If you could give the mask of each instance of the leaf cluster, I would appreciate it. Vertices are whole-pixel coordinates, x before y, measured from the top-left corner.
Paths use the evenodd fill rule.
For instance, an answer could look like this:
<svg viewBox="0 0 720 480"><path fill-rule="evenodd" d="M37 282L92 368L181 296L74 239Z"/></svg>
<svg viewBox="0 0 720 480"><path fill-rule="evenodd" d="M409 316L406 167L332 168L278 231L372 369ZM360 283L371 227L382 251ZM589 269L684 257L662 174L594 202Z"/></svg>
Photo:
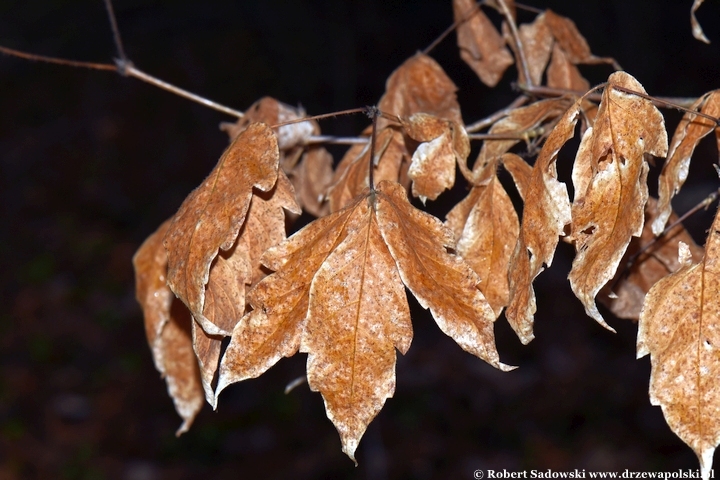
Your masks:
<svg viewBox="0 0 720 480"><path fill-rule="evenodd" d="M514 63L521 95L507 108L474 123L464 123L454 83L427 51L412 56L393 72L376 107L380 114L336 164L322 144L319 125L300 110L266 97L255 102L238 123L224 126L232 142L204 182L188 195L176 214L147 239L135 256L138 298L144 310L146 331L157 369L163 374L183 423L177 433L187 430L205 400L216 408L220 392L231 384L259 376L284 357L307 352L307 380L311 389L322 393L328 417L338 429L344 451L352 460L365 429L395 390L395 349L404 354L410 348L413 333L406 291L430 312L441 330L465 350L502 371L514 368L500 362L493 333L494 322L503 314L524 345L534 339L535 279L551 264L560 239L573 245L576 253L569 276L570 286L590 318L612 331L595 303L601 301L618 317L639 320L638 355L652 354L651 401L662 407L670 427L697 452L705 478L709 475L714 449L720 441L720 391L715 380L720 364L720 310L716 261L720 233L720 219L714 220L705 250L694 243L680 223L665 229L674 216L670 203L685 181L697 142L714 131L720 145L718 90L706 93L691 105L669 141L662 114L640 83L609 58L595 56L572 21L547 9L528 23L517 23L516 6L510 0L497 0L482 6L503 18L501 29L471 0L453 0L459 55L486 85L493 88ZM424 203L435 200L460 181L467 185L467 195L442 220L412 205L411 196ZM558 153L576 134L580 141L572 167L573 199L557 174ZM604 63L614 70L606 83L591 90L578 66ZM649 196L647 178L653 158L665 158L658 185L658 200ZM497 173L507 169L523 205L518 212ZM288 238L287 227L303 211L318 218ZM471 140L480 142L478 156L469 162Z"/></svg>

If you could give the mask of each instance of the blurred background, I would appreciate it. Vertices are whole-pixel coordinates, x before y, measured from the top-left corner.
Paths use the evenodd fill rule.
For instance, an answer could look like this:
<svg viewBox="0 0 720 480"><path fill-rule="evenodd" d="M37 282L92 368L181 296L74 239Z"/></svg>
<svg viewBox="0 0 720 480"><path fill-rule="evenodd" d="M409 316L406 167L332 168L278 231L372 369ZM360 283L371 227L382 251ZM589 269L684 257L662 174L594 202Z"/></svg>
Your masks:
<svg viewBox="0 0 720 480"><path fill-rule="evenodd" d="M617 334L610 334L584 315L566 280L573 249L562 243L552 267L537 279L536 340L523 348L501 316L495 327L501 360L521 368L502 374L457 347L412 300L415 337L407 356L398 358L396 394L370 426L358 449L358 468L341 452L338 435L325 415L321 396L302 386L285 396L283 387L304 372L305 354L281 361L261 378L234 385L221 394L217 413L206 405L188 434L173 436L181 422L153 365L136 299L131 261L134 251L208 174L228 142L218 123L233 119L139 82L116 75L0 57L0 472L0 479L119 479L123 480L273 478L415 479L471 478L474 469L533 469L617 471L663 471L697 468L696 456L667 428L659 408L648 403L649 359L635 360L635 323L608 317ZM127 53L138 67L167 81L242 111L266 94L315 114L372 104L382 95L386 78L402 61L425 47L453 21L450 1L399 1L271 0L262 2L117 0L115 6ZM635 0L534 1L574 20L596 55L612 56L653 95L698 96L720 85L720 2L707 2L697 14L712 45L692 39L689 18L691 0L659 3ZM110 62L116 53L101 0L0 0L0 44L34 53L88 61ZM487 89L462 62L452 34L432 53L459 87L459 98L467 124L491 113L513 101L514 66L496 89ZM715 140L706 140L697 151L690 182L675 207L682 213L717 187ZM354 135L368 122L358 116L323 121L324 133ZM703 243L715 206L687 222L698 243ZM442 219L461 191L443 195L430 209ZM591 82L604 82L611 70L601 66L582 69ZM572 156L559 162L566 182ZM671 111L666 117L671 130L681 116Z"/></svg>

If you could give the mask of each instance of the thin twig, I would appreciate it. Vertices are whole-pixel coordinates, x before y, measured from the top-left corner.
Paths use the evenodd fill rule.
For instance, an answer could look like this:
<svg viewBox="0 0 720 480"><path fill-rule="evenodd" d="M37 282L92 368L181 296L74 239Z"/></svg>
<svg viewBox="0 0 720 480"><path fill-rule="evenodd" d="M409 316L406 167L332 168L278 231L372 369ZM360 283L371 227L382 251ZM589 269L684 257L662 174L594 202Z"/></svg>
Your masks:
<svg viewBox="0 0 720 480"><path fill-rule="evenodd" d="M523 72L527 86L533 86L533 81L530 75L528 63L525 55L523 46L518 33L516 23L504 0L497 0L497 3L500 7L510 29L513 40L516 45L518 60Z"/></svg>
<svg viewBox="0 0 720 480"><path fill-rule="evenodd" d="M244 113L200 96L186 90L180 88L150 75L138 69L130 63L127 67L127 75L136 78L182 97L216 110L238 118L244 117Z"/></svg>
<svg viewBox="0 0 720 480"><path fill-rule="evenodd" d="M710 120L720 127L720 119L696 110L692 110L671 102L659 99L655 97L620 86L616 85L612 85L613 88L619 91L630 94L655 102L663 103L665 107L674 108L684 112L693 114Z"/></svg>
<svg viewBox="0 0 720 480"><path fill-rule="evenodd" d="M337 137L329 135L316 135L307 137L306 144L319 144L317 143L326 144L347 145L366 144L369 142L369 137Z"/></svg>
<svg viewBox="0 0 720 480"><path fill-rule="evenodd" d="M513 110L523 105L528 101L528 97L525 95L521 95L514 100L513 102L503 109L496 112L489 116L477 121L472 124L468 125L465 129L467 133L473 133L488 127L493 124L501 118L506 116Z"/></svg>
<svg viewBox="0 0 720 480"><path fill-rule="evenodd" d="M376 142L377 120L381 113L375 105L371 107L367 107L365 112L372 121L372 127L371 140L369 164L368 183L370 190L374 192L374 170L376 146Z"/></svg>
<svg viewBox="0 0 720 480"><path fill-rule="evenodd" d="M39 55L24 52L0 46L0 53L28 60L74 67L116 72L135 78L182 97L201 104L207 107L224 113L237 118L242 118L244 113L195 94L186 90L182 89L148 74L138 69L129 61L122 65L77 61Z"/></svg>
<svg viewBox="0 0 720 480"><path fill-rule="evenodd" d="M307 121L318 120L333 117L350 114L359 113L365 112L367 107L363 107L359 108L356 108L335 112L324 114L317 115L295 119L287 121L272 125L271 128L278 128L280 127Z"/></svg>
<svg viewBox="0 0 720 480"><path fill-rule="evenodd" d="M6 47L0 46L0 53L10 56L16 57L31 61L36 61L73 67L98 70L113 71L117 72L117 66L112 64L77 61L52 57L45 56L24 52Z"/></svg>
<svg viewBox="0 0 720 480"><path fill-rule="evenodd" d="M471 8L466 11L459 20L456 21L452 24L444 31L429 45L422 52L423 54L427 55L453 31L463 23L467 21L480 10L480 3L484 0L480 0Z"/></svg>
<svg viewBox="0 0 720 480"><path fill-rule="evenodd" d="M120 74L126 75L127 66L131 64L125 52L118 26L113 6L111 0L104 0L110 23L113 34L115 44L118 52L119 58L118 65Z"/></svg>

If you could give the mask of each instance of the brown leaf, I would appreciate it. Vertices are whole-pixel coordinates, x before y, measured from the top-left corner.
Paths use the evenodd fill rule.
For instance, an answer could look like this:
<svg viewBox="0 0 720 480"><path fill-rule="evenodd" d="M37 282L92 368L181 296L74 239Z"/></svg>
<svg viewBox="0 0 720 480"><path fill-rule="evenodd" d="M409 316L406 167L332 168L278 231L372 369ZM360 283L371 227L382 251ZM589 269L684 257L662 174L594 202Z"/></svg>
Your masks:
<svg viewBox="0 0 720 480"><path fill-rule="evenodd" d="M263 97L248 108L244 116L234 124L225 122L220 124L220 129L228 133L231 142L252 123L260 122L269 125L273 125L305 117L305 111L300 108L294 108L271 97ZM283 126L275 129L279 151L287 150L306 143L308 137L319 132L319 127L315 121L306 121Z"/></svg>
<svg viewBox="0 0 720 480"><path fill-rule="evenodd" d="M175 294L187 305L194 317L208 334L228 334L225 330L206 318L203 313L205 298L205 286L209 279L210 265L220 250L228 250L235 243L249 206L253 187L263 191L269 190L276 184L279 153L274 133L264 124L254 123L241 133L223 154L218 163L205 181L187 197L174 217L164 239L164 244L168 254L168 284Z"/></svg>
<svg viewBox="0 0 720 480"><path fill-rule="evenodd" d="M549 60L554 42L551 32L545 22L545 16L544 13L537 17L531 24L524 24L519 27L518 34L523 46L524 53L528 64L528 68L533 84L539 86L542 82L542 77ZM522 68L519 73L522 75Z"/></svg>
<svg viewBox="0 0 720 480"><path fill-rule="evenodd" d="M564 183L557 181L556 161L559 150L573 136L576 123L580 114L580 104L578 100L567 110L548 137L533 167L531 176L524 195L525 204L519 238L510 261L509 275L510 300L505 316L523 344L527 344L534 338L533 325L536 302L532 282L543 269L543 265L550 266L560 236L564 235L564 229L571 221L569 197Z"/></svg>
<svg viewBox="0 0 720 480"><path fill-rule="evenodd" d="M569 61L574 64L589 64L608 63L619 69L613 58L597 57L592 54L589 46L586 40L572 20L566 17L559 15L549 9L544 12L546 23L551 30L557 44L562 50Z"/></svg>
<svg viewBox="0 0 720 480"><path fill-rule="evenodd" d="M715 129L720 148L720 129L716 129L716 124L709 119L690 113L685 113L674 134L672 139L667 161L663 167L658 183L659 204L658 208L659 213L652 225L653 232L657 235L664 229L671 211L671 200L679 191L686 180L692 155L700 140ZM720 116L720 90L713 90L700 97L690 108L715 117Z"/></svg>
<svg viewBox="0 0 720 480"><path fill-rule="evenodd" d="M340 433L344 452L354 459L355 449L367 426L394 391L394 347L403 352L409 347L412 334L403 284L415 295L421 305L430 309L440 328L463 348L500 369L510 369L500 362L494 343L492 310L477 286L479 278L461 258L448 252L453 243L452 233L437 219L412 207L402 186L394 182L382 181L374 192L367 191L345 209L315 221L279 245L270 249L263 258L267 266L276 271L258 284L248 295L254 309L239 322L221 364L218 393L230 383L259 375L282 357L294 354L298 348L308 353L308 377L310 386L323 394L328 415Z"/></svg>
<svg viewBox="0 0 720 480"><path fill-rule="evenodd" d="M298 201L303 211L318 217L325 215L329 212L329 204L325 199L328 189L331 184L333 176L333 157L324 147L315 146L310 148L304 153L301 162L288 172L288 176L291 180L295 189Z"/></svg>
<svg viewBox="0 0 720 480"><path fill-rule="evenodd" d="M197 363L192 347L190 335L191 316L185 306L175 298L172 292L166 285L167 255L161 242L170 224L168 219L140 247L133 258L136 280L136 295L144 314L146 334L156 368L165 379L169 394L183 422L175 434L180 435L189 429L195 417L202 407L204 397Z"/></svg>
<svg viewBox="0 0 720 480"><path fill-rule="evenodd" d="M647 295L639 321L637 348L638 359L650 352L652 365L649 394L651 403L660 406L670 428L695 451L699 459L703 478L708 479L711 472L714 451L720 440L720 391L717 380L720 370L720 267L718 260L720 252L720 216L716 215L706 243L704 259L698 264L690 266L688 249L681 249L683 268L657 282Z"/></svg>
<svg viewBox="0 0 720 480"><path fill-rule="evenodd" d="M267 249L280 243L286 239L285 228L285 210L298 214L300 210L296 203L292 186L284 173L280 171L275 186L268 192L257 191L253 193L250 207L236 243L230 250L219 253L212 264L206 289L203 315L214 325L225 331L232 331L245 312L246 308L245 289L246 285L254 285L267 275L261 264L261 256ZM199 363L206 399L211 406L216 407L216 400L212 384L220 357L223 336L209 334L193 323L193 346Z"/></svg>
<svg viewBox="0 0 720 480"><path fill-rule="evenodd" d="M697 39L709 45L710 41L705 35L701 26L697 20L695 14L698 9L702 4L705 0L694 0L691 9L691 24L693 36Z"/></svg>
<svg viewBox="0 0 720 480"><path fill-rule="evenodd" d="M529 131L539 127L544 122L549 119L555 119L566 111L570 104L571 100L567 98L554 98L556 99L541 100L524 107L514 109L506 116L495 123L488 132L496 135L528 135ZM481 176L484 169L489 165L495 163L496 159L504 154L522 140L510 138L508 139L489 139L484 141L479 155L473 166L473 173L474 179L468 179L473 183Z"/></svg>
<svg viewBox="0 0 720 480"><path fill-rule="evenodd" d="M505 168L511 175L519 194L524 201L525 198L525 193L528 188L532 174L532 168L524 159L517 155L512 153L507 153L502 155L501 160Z"/></svg>
<svg viewBox="0 0 720 480"><path fill-rule="evenodd" d="M415 150L408 171L408 175L413 182L412 187L412 194L420 198L423 203L429 198L434 201L443 191L452 187L455 182L455 162L465 164L470 151L470 146L467 134L462 126L452 121L441 119L432 115L417 113L408 118L403 120L403 127L408 135L415 140L422 142Z"/></svg>
<svg viewBox="0 0 720 480"><path fill-rule="evenodd" d="M457 251L470 266L480 277L479 287L497 317L508 303L509 299L508 271L510 258L519 235L519 223L517 215L510 199L496 175L492 175L490 181L473 187L469 194L448 213L446 225L453 230L457 239Z"/></svg>
<svg viewBox="0 0 720 480"><path fill-rule="evenodd" d="M702 258L704 250L696 244L692 238L682 225L678 224L665 235L640 254L640 250L655 240L650 226L657 215L657 201L649 196L645 209L645 221L641 237L632 239L624 256L620 263L621 267L627 264L629 260L636 257L628 270L620 268L613 279L598 293L598 300L609 308L616 317L637 320L640 314L646 294L654 284L662 278L676 271L682 266L678 260L678 245L681 241L689 247L694 262L699 262ZM677 216L673 213L671 217L672 222L677 221Z"/></svg>
<svg viewBox="0 0 720 480"><path fill-rule="evenodd" d="M456 95L457 88L438 63L430 57L421 53L418 53L406 61L391 74L386 83L386 91L377 106L381 111L393 114L403 118L409 117L413 114L422 112L462 124L459 104ZM381 116L378 120L378 130L384 129L388 124L387 119Z"/></svg>
<svg viewBox="0 0 720 480"><path fill-rule="evenodd" d="M345 154L336 169L327 195L331 212L336 212L349 204L369 186L368 179L369 169L370 143L363 145L353 145ZM373 175L375 183L385 180L402 182L409 166L409 158L402 132L396 127L387 127L377 133L374 175ZM371 129L369 127L365 133L369 134Z"/></svg>
<svg viewBox="0 0 720 480"><path fill-rule="evenodd" d="M505 46L503 38L492 23L473 0L453 0L454 20L458 23L457 32L457 41L461 57L476 74L485 85L493 87L498 83L507 67L513 64L513 57Z"/></svg>
<svg viewBox="0 0 720 480"><path fill-rule="evenodd" d="M544 13L537 16L535 20L529 24L523 24L518 27L518 35L523 48L523 53L533 85L538 85L542 84L542 78L553 48L554 39L550 30L544 20L545 18ZM502 27L502 35L512 50L515 58L520 58L511 30L507 22L503 22ZM525 72L523 68L518 68L518 83L523 84L529 84L525 77Z"/></svg>
<svg viewBox="0 0 720 480"><path fill-rule="evenodd" d="M581 74L576 66L570 62L560 46L556 43L553 47L551 60L547 70L547 86L554 88L565 89L583 92L589 90L589 83Z"/></svg>
<svg viewBox="0 0 720 480"><path fill-rule="evenodd" d="M575 189L575 197L572 209L572 238L577 252L569 277L571 288L584 305L586 313L606 328L612 330L605 322L595 303L595 297L605 283L612 279L632 237L642 235L645 205L648 197L646 179L649 168L643 154L663 156L667 153L667 137L662 116L649 100L617 90L611 86L617 85L645 94L642 85L625 72L615 72L609 78L594 125L585 132L573 167L573 182Z"/></svg>

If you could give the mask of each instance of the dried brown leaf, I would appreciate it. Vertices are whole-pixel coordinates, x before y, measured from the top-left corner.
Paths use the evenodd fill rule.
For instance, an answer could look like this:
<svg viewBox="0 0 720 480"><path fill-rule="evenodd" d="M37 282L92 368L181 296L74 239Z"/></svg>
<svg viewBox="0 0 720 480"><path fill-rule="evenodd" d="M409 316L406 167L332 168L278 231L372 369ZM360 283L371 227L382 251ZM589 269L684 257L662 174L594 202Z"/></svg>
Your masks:
<svg viewBox="0 0 720 480"><path fill-rule="evenodd" d="M180 435L189 429L195 417L202 408L204 396L197 362L192 348L190 328L192 319L186 307L176 299L166 283L167 263L167 255L161 242L170 224L168 219L141 246L133 258L136 280L136 295L144 314L146 334L156 368L165 379L169 394L183 422L175 434Z"/></svg>
<svg viewBox="0 0 720 480"><path fill-rule="evenodd" d="M568 60L574 64L592 64L605 63L612 64L615 68L619 68L613 58L597 57L592 54L589 46L586 40L572 20L566 17L559 15L549 9L544 12L545 18L545 22L551 30L557 44L563 51Z"/></svg>
<svg viewBox="0 0 720 480"><path fill-rule="evenodd" d="M457 29L457 42L460 49L460 56L477 75L484 84L493 88L498 83L506 69L513 64L513 57L505 46L503 38L492 23L473 0L453 0L454 21L459 23Z"/></svg>
<svg viewBox="0 0 720 480"><path fill-rule="evenodd" d="M519 39L522 45L524 58L527 64L527 69L531 77L532 85L538 85L542 84L542 77L549 60L554 43L554 39L550 29L545 22L544 13L537 16L533 23L520 25L517 30ZM513 35L507 22L503 22L502 27L502 35L512 50L515 58L520 58L516 43L514 40ZM525 69L519 67L518 72L518 83L523 84L529 83L525 76Z"/></svg>
<svg viewBox="0 0 720 480"><path fill-rule="evenodd" d="M447 75L439 64L430 57L421 53L418 53L406 61L391 74L386 83L386 91L377 106L381 111L393 114L403 118L422 112L462 124L460 109L456 94L458 88ZM387 119L381 116L378 120L378 130L383 129L389 124Z"/></svg>
<svg viewBox="0 0 720 480"><path fill-rule="evenodd" d="M691 24L693 36L698 40L708 44L711 42L705 35L701 26L697 20L695 13L705 0L694 0L691 9Z"/></svg>
<svg viewBox="0 0 720 480"><path fill-rule="evenodd" d="M678 260L678 246L681 241L688 246L694 262L699 262L702 258L704 251L701 247L697 245L681 224L677 225L640 255L640 249L650 244L656 240L650 226L657 215L657 200L649 196L645 209L645 221L641 237L636 237L632 239L624 256L620 263L621 267L627 264L629 260L639 254L635 259L629 269L620 268L613 279L599 293L597 298L612 311L616 317L637 320L640 314L646 294L654 284L662 278L676 271L682 266ZM677 216L673 213L670 218L672 222L677 221Z"/></svg>
<svg viewBox="0 0 720 480"><path fill-rule="evenodd" d="M506 135L511 136L526 135L529 140L529 131L538 128L544 121L553 120L564 113L570 105L572 100L565 98L554 98L535 102L527 106L512 110L509 114L495 123L488 132L495 135ZM497 159L521 141L521 139L508 138L510 139L489 139L484 141L480 152L473 166L473 179L468 179L474 183L482 175L485 168L489 165L494 165Z"/></svg>
<svg viewBox="0 0 720 480"><path fill-rule="evenodd" d="M556 43L553 47L551 60L547 70L547 86L554 88L565 89L583 92L589 90L589 83L581 74L576 66L570 62L561 47Z"/></svg>
<svg viewBox="0 0 720 480"><path fill-rule="evenodd" d="M650 353L652 366L649 393L651 404L660 406L670 428L695 451L699 459L703 479L709 478L715 449L720 441L720 391L717 380L720 370L720 267L718 260L720 253L720 216L716 215L707 239L704 259L698 264L690 266L689 253L686 248L681 249L683 268L657 282L647 295L639 322L637 349L638 359Z"/></svg>
<svg viewBox="0 0 720 480"><path fill-rule="evenodd" d="M504 167L511 175L519 194L524 201L525 197L525 193L528 188L532 174L532 168L524 159L517 155L512 153L505 153L501 158Z"/></svg>
<svg viewBox="0 0 720 480"><path fill-rule="evenodd" d="M346 206L368 186L370 143L363 145L353 145L345 154L336 169L327 195L331 212L338 211ZM402 132L396 127L387 127L377 133L374 175L374 182L378 183L383 180L396 181L402 181L409 167L409 158ZM370 134L370 128L364 133Z"/></svg>
<svg viewBox="0 0 720 480"><path fill-rule="evenodd" d="M263 261L275 272L260 282L248 295L254 309L239 322L221 364L217 393L231 383L261 374L282 357L294 354L299 348L308 354L308 378L310 386L323 394L328 415L340 433L344 452L354 459L355 449L367 426L394 390L394 347L403 352L409 347L412 333L403 284L415 295L422 306L430 309L440 328L463 348L504 371L510 368L499 362L492 325L495 315L477 286L479 278L462 259L445 250L454 244L452 234L437 219L412 207L402 186L394 182L382 181L374 192L367 191L345 209L317 220L265 254Z"/></svg>
<svg viewBox="0 0 720 480"><path fill-rule="evenodd" d="M232 331L237 323L245 313L246 307L245 288L260 281L267 273L262 267L260 259L265 251L285 240L285 210L297 214L301 212L295 201L295 196L290 182L281 170L275 185L269 192L255 191L244 223L236 243L229 251L220 251L211 266L206 292L203 314L208 320L224 331ZM220 358L223 336L209 334L193 323L193 345L199 364L207 402L215 409L216 399L212 383Z"/></svg>
<svg viewBox="0 0 720 480"><path fill-rule="evenodd" d="M650 100L611 88L616 85L645 94L642 85L625 72L615 72L609 78L594 125L585 132L575 162L573 173L575 197L572 209L572 238L577 252L569 277L571 288L584 305L586 313L606 328L612 330L605 322L595 303L595 297L600 290L614 275L632 237L641 235L644 221L644 211L648 196L646 180L649 167L643 155L665 156L667 152L667 136L662 115Z"/></svg>
<svg viewBox="0 0 720 480"><path fill-rule="evenodd" d="M544 13L537 17L532 23L521 25L518 30L518 34L523 46L524 53L533 85L540 85L542 82L542 77L549 60L551 52L553 48L554 40L550 30L545 21ZM522 68L519 73L522 75Z"/></svg>
<svg viewBox="0 0 720 480"><path fill-rule="evenodd" d="M303 155L302 159L293 169L288 172L288 176L291 180L296 192L298 202L304 211L318 217L325 215L329 212L329 204L325 198L333 177L333 157L325 148L316 146L308 149Z"/></svg>
<svg viewBox="0 0 720 480"><path fill-rule="evenodd" d="M671 211L671 200L679 191L687 178L692 155L700 140L715 129L720 147L720 129L716 129L717 125L709 119L690 113L686 113L676 129L672 139L667 161L663 167L658 183L659 204L658 208L659 212L652 225L653 232L657 235L664 229ZM713 90L700 97L690 108L715 117L720 116L720 90Z"/></svg>
<svg viewBox="0 0 720 480"><path fill-rule="evenodd" d="M441 119L432 115L417 113L402 121L405 132L413 139L422 142L416 148L407 174L412 181L412 194L420 198L423 203L429 198L434 201L443 191L452 187L455 182L455 163L465 164L470 151L470 146L467 134L462 126L452 121Z"/></svg>
<svg viewBox="0 0 720 480"><path fill-rule="evenodd" d="M556 160L559 150L573 136L576 123L580 115L580 103L578 100L567 110L548 137L533 167L531 176L524 195L525 204L519 238L510 261L509 274L510 302L505 314L508 321L522 343L527 344L534 338L533 325L536 302L532 282L543 270L543 265L550 266L560 236L564 235L564 230L571 220L569 197L565 184L557 180Z"/></svg>
<svg viewBox="0 0 720 480"><path fill-rule="evenodd" d="M221 123L220 128L227 133L232 141L252 123L260 122L269 125L274 125L305 117L307 113L301 108L294 108L271 97L263 97L248 108L244 116L235 123ZM304 145L311 135L319 133L319 127L315 121L306 121L283 126L275 129L279 150L289 150L297 146Z"/></svg>
<svg viewBox="0 0 720 480"><path fill-rule="evenodd" d="M491 179L487 182L473 187L467 197L460 202L448 213L446 225L452 229L457 239L457 251L480 277L479 287L497 317L508 303L509 297L508 271L510 258L519 235L519 223L517 215L510 199L496 175L492 175Z"/></svg>
<svg viewBox="0 0 720 480"><path fill-rule="evenodd" d="M168 284L175 294L187 305L194 317L208 334L216 335L229 333L205 317L203 312L205 300L205 287L209 279L210 265L220 250L229 250L236 241L252 198L253 187L266 192L276 184L279 154L274 132L264 124L254 123L241 133L222 155L218 163L205 181L187 197L174 217L164 239L164 244L168 254Z"/></svg>

